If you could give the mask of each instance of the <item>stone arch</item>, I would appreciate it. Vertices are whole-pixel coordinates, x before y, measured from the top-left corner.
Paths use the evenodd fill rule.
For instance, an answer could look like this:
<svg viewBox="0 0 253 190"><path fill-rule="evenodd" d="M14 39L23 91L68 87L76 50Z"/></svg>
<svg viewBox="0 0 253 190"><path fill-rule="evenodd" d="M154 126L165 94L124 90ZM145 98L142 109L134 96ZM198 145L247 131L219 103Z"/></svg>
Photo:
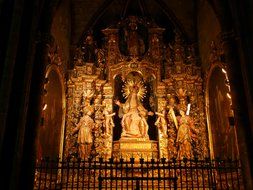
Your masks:
<svg viewBox="0 0 253 190"><path fill-rule="evenodd" d="M206 94L205 92L206 106L207 119L209 142L210 150L210 154L212 158L218 157L224 159L228 157L236 159L238 156L238 146L237 142L235 126L231 120L234 117L232 109L231 110L232 101L229 97L230 91L229 81L227 81L225 71L226 73L225 67L222 62L217 62L212 65L208 73L206 84Z"/></svg>
<svg viewBox="0 0 253 190"><path fill-rule="evenodd" d="M66 108L65 91L64 80L58 66L54 65L49 65L46 70L45 78L47 82L44 86L45 94L43 98L42 117L41 123L38 135L38 147L37 158L47 156L55 160L57 157L62 158L63 152L64 133L65 127L65 118Z"/></svg>

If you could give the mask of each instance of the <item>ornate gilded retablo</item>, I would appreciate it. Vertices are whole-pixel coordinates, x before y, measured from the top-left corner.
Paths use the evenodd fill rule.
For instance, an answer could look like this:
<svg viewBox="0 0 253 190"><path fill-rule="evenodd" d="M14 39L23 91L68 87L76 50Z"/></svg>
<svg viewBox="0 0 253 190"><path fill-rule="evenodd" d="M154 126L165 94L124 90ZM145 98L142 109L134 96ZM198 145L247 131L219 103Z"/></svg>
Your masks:
<svg viewBox="0 0 253 190"><path fill-rule="evenodd" d="M81 46L77 47L74 61L75 67L69 73L67 97L67 115L65 145L65 157L85 158L90 157L102 157L107 158L112 157L121 158L139 157L148 158L192 158L196 156L201 158L208 156L207 130L205 121L204 98L200 68L196 64L197 60L193 44L186 44L179 33L175 32L174 40L168 43L163 40L163 35L167 31L154 23L143 18L132 16L101 31L105 36L102 47L97 46L96 40L90 31Z"/></svg>

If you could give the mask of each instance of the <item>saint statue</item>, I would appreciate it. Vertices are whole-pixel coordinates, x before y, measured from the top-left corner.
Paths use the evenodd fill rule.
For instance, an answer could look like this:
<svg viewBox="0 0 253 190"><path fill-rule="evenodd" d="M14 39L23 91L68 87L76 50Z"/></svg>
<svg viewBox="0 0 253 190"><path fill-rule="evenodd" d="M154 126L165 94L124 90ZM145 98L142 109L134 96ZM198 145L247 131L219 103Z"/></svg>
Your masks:
<svg viewBox="0 0 253 190"><path fill-rule="evenodd" d="M178 150L177 158L179 159L186 158L192 158L193 156L192 146L191 144L193 139L196 138L196 129L194 128L194 124L192 119L190 116L186 115L184 111L180 110L179 111L181 116L178 116L178 126L177 137L176 142Z"/></svg>
<svg viewBox="0 0 253 190"><path fill-rule="evenodd" d="M177 31L175 34L175 41L173 49L174 49L174 60L177 62L183 62L184 60L184 46L183 41L181 36Z"/></svg>
<svg viewBox="0 0 253 190"><path fill-rule="evenodd" d="M150 50L152 58L155 60L158 60L160 58L161 54L160 42L158 34L155 33L151 38Z"/></svg>
<svg viewBox="0 0 253 190"><path fill-rule="evenodd" d="M90 154L91 150L92 142L93 142L92 135L92 130L94 126L94 122L91 116L93 114L93 110L94 111L92 106L88 106L87 108L86 106L83 112L83 115L78 123L79 124L74 124L77 126L73 129L73 133L79 132L78 133L78 140L77 140L79 151L79 157L82 159L88 158Z"/></svg>
<svg viewBox="0 0 253 190"><path fill-rule="evenodd" d="M79 48L76 48L75 52L74 61L75 65L82 66L84 64L83 57L83 53L82 49L78 47Z"/></svg>
<svg viewBox="0 0 253 190"><path fill-rule="evenodd" d="M158 118L155 123L155 124L161 132L161 133L163 137L167 137L167 128L166 113L166 106L162 106L164 107L160 108L159 112L155 112L155 113L158 117Z"/></svg>
<svg viewBox="0 0 253 190"><path fill-rule="evenodd" d="M96 62L95 61L95 57L96 45L95 41L94 43L93 35L90 33L89 32L85 39L83 48L84 56L83 58L85 62L92 63Z"/></svg>
<svg viewBox="0 0 253 190"><path fill-rule="evenodd" d="M144 42L142 38L143 37L138 34L138 21L136 17L132 16L130 16L129 19L129 23L127 28L125 28L124 32L125 40L127 44L127 46L128 54L131 56L137 56L142 55L145 51L145 46Z"/></svg>
<svg viewBox="0 0 253 190"><path fill-rule="evenodd" d="M117 99L115 102L120 108L119 112L123 112L123 116L121 122L122 128L122 132L121 137L145 138L148 138L148 124L146 118L148 115L152 115L152 113L147 111L143 106L141 102L141 100L144 96L146 92L146 90L142 82L136 82L132 80L128 81L127 81L124 87L124 95L127 99L125 103L120 103Z"/></svg>
<svg viewBox="0 0 253 190"><path fill-rule="evenodd" d="M100 78L103 79L104 79L106 73L105 72L106 68L105 61L105 51L102 49L98 49L100 48L96 49L96 53L97 63L96 67L97 65L100 69Z"/></svg>
<svg viewBox="0 0 253 190"><path fill-rule="evenodd" d="M176 116L177 114L176 110L177 111L175 99L174 97L169 96L168 99L169 97L167 108L167 117L168 126L167 124L168 131L167 129L168 141L168 150L170 157L170 158L175 157L176 157L177 153L177 149L175 145L176 137L177 139L178 121Z"/></svg>
<svg viewBox="0 0 253 190"><path fill-rule="evenodd" d="M175 113L174 108L175 110L175 100L172 96L169 100L169 103L167 107L169 111L168 110L167 116L168 122L171 127L169 128L178 129L178 123Z"/></svg>

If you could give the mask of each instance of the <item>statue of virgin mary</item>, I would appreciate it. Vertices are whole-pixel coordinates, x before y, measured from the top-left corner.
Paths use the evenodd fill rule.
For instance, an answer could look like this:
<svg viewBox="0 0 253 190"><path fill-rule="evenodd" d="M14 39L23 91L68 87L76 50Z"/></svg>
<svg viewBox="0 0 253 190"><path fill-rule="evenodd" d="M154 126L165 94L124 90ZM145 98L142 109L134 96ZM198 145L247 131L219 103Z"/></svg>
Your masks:
<svg viewBox="0 0 253 190"><path fill-rule="evenodd" d="M141 102L142 98L145 96L146 90L142 82L136 82L132 80L128 80L123 88L123 94L126 99L127 99L125 103L120 103L117 99L115 102L120 108L119 112L122 112L123 117L122 118L121 123L122 127L122 131L121 138L123 137L130 138L148 138L148 125L147 120L146 120L149 113L144 107Z"/></svg>

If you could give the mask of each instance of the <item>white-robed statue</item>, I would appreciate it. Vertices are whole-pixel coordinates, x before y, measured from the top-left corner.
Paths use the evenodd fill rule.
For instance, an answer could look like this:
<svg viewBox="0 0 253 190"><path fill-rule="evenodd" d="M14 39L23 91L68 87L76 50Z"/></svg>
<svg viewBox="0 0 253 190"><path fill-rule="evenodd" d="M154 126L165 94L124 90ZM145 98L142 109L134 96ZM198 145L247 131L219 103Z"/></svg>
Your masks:
<svg viewBox="0 0 253 190"><path fill-rule="evenodd" d="M123 113L122 121L121 119L122 130L121 139L122 137L143 138L148 138L148 125L147 120L146 120L148 115L152 115L152 112L148 112L143 106L141 102L141 100L144 96L146 92L146 90L142 82L136 82L132 80L128 80L123 88L124 93L123 94L127 99L125 103L120 103L117 99L115 102L120 108L119 112Z"/></svg>
<svg viewBox="0 0 253 190"><path fill-rule="evenodd" d="M94 122L91 116L93 112L94 111L92 106L88 106L84 109L83 114L83 115L78 123L79 124L74 124L77 126L73 129L73 133L79 132L78 133L78 139L77 141L79 149L79 157L83 159L88 158L90 154L93 140L92 135L92 130L94 127Z"/></svg>

